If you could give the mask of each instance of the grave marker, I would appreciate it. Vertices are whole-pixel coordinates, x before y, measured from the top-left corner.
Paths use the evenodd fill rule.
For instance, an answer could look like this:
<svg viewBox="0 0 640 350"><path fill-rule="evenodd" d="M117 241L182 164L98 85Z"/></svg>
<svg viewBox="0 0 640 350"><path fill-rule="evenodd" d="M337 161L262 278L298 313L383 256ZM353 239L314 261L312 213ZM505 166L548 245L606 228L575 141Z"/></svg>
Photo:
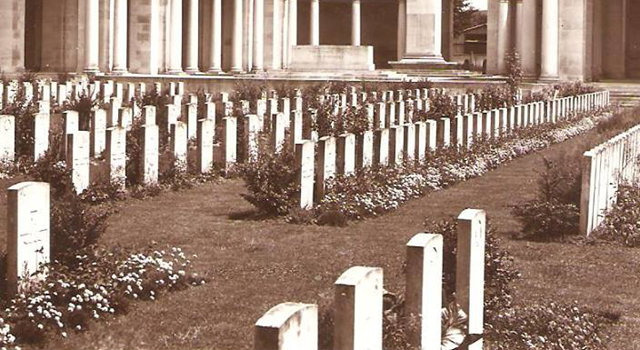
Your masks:
<svg viewBox="0 0 640 350"><path fill-rule="evenodd" d="M159 152L158 148L159 146L159 127L156 125L143 125L140 130L141 134L141 149L142 153L141 158L141 165L142 182L145 186L156 184L158 180Z"/></svg>
<svg viewBox="0 0 640 350"><path fill-rule="evenodd" d="M207 173L212 170L213 160L214 145L215 125L215 121L210 119L202 119L198 121L197 135L198 151L197 165L199 173Z"/></svg>
<svg viewBox="0 0 640 350"><path fill-rule="evenodd" d="M304 141L304 142L296 145L296 162L298 170L297 183L300 187L300 207L303 209L308 210L313 207L314 178L314 151L315 143L312 141Z"/></svg>
<svg viewBox="0 0 640 350"><path fill-rule="evenodd" d="M90 186L90 133L87 131L75 131L77 132L66 135L67 142L66 159L67 168L68 166L71 171L73 185L77 193L81 193Z"/></svg>
<svg viewBox="0 0 640 350"><path fill-rule="evenodd" d="M109 170L109 178L111 183L120 185L121 188L124 188L126 180L126 129L119 127L114 127L106 130L106 156L107 166Z"/></svg>

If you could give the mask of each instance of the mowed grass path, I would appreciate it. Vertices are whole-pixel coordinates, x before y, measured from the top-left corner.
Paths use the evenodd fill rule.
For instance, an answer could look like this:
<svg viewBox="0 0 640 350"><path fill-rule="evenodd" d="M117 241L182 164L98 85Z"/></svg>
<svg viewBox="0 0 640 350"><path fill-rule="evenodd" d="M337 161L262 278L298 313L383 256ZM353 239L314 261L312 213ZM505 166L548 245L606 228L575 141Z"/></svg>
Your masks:
<svg viewBox="0 0 640 350"><path fill-rule="evenodd" d="M410 202L394 212L379 218L352 224L345 228L291 225L276 220L258 221L230 219L230 215L253 209L238 195L245 190L241 179L208 185L143 201L132 200L125 203L120 213L111 218L103 243L144 246L155 240L160 246L179 246L198 257L193 259L195 271L206 275L211 281L206 285L166 295L157 301L135 303L128 315L112 319L105 323L93 323L89 332L72 334L69 339L56 338L47 345L51 348L126 348L163 349L202 348L213 349L251 349L253 341L253 323L270 308L280 302L293 301L320 304L322 313L333 300L333 283L342 272L355 264L384 267L386 289L397 292L405 287L402 269L406 243L415 233L422 232L424 219L439 220L454 216L467 207L484 209L503 237L502 243L515 257L523 278L517 282L515 302L530 304L537 300L577 301L596 310L622 313L622 321L611 330L610 349L640 349L640 337L636 331L640 326L640 282L637 276L640 263L640 250L619 247L527 242L509 239L520 227L510 214L508 206L534 197L538 172L542 167L542 156L575 147L580 137L537 154L518 159L480 178L474 179Z"/></svg>

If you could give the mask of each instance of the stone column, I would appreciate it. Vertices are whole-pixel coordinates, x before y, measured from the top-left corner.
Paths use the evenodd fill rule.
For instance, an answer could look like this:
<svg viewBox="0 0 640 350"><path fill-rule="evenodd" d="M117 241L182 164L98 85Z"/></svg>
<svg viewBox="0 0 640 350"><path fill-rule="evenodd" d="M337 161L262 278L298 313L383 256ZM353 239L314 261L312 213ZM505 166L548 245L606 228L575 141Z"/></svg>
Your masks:
<svg viewBox="0 0 640 350"><path fill-rule="evenodd" d="M243 72L243 59L242 55L243 51L242 47L243 45L243 0L233 0L233 22L232 45L232 60L231 71L236 73Z"/></svg>
<svg viewBox="0 0 640 350"><path fill-rule="evenodd" d="M399 27L404 27L405 36L404 41L404 50L402 59L413 64L444 64L445 62L442 56L442 23L443 7L442 0L407 0L399 2ZM405 12L404 21L400 18ZM404 31L399 28L399 34ZM403 3L405 11L402 11Z"/></svg>
<svg viewBox="0 0 640 350"><path fill-rule="evenodd" d="M361 46L361 0L352 0L352 24L351 41L351 45L356 46Z"/></svg>
<svg viewBox="0 0 640 350"><path fill-rule="evenodd" d="M517 16L517 46L520 54L523 76L529 78L535 78L537 75L537 53L538 49L536 44L537 40L537 0L519 0L517 6L518 15Z"/></svg>
<svg viewBox="0 0 640 350"><path fill-rule="evenodd" d="M297 44L297 0L289 0L289 37L288 41L289 41L289 64L291 60L291 47L296 46Z"/></svg>
<svg viewBox="0 0 640 350"><path fill-rule="evenodd" d="M559 34L559 7L558 0L543 0L542 21L542 34L541 57L541 79L554 80L558 79L558 52Z"/></svg>
<svg viewBox="0 0 640 350"><path fill-rule="evenodd" d="M400 61L404 55L406 48L406 0L398 0L398 23L397 58Z"/></svg>
<svg viewBox="0 0 640 350"><path fill-rule="evenodd" d="M208 73L217 73L221 72L222 52L222 0L212 0L212 10L210 27L211 31L210 60Z"/></svg>
<svg viewBox="0 0 640 350"><path fill-rule="evenodd" d="M253 24L254 28L253 39L253 64L252 71L262 71L264 68L264 6L264 0L254 0L254 13Z"/></svg>
<svg viewBox="0 0 640 350"><path fill-rule="evenodd" d="M317 46L320 44L320 30L319 32L320 9L319 0L311 0L310 9L310 45Z"/></svg>
<svg viewBox="0 0 640 350"><path fill-rule="evenodd" d="M85 7L85 72L90 72L94 73L99 71L99 0L87 0Z"/></svg>
<svg viewBox="0 0 640 350"><path fill-rule="evenodd" d="M191 73L195 73L199 71L198 63L199 51L199 0L188 0L187 19L188 23L187 30L187 39L186 72Z"/></svg>
<svg viewBox="0 0 640 350"><path fill-rule="evenodd" d="M113 73L125 73L128 71L127 60L127 53L128 23L128 8L127 4L128 0L115 0L114 15L114 62Z"/></svg>
<svg viewBox="0 0 640 350"><path fill-rule="evenodd" d="M498 51L497 56L498 68L498 72L502 74L507 73L506 57L510 49L510 39L511 34L510 29L509 13L510 1L508 0L499 0L498 30Z"/></svg>
<svg viewBox="0 0 640 350"><path fill-rule="evenodd" d="M181 73L182 71L182 0L171 0L170 16L169 21L170 21L169 48L170 57L167 71L170 73Z"/></svg>

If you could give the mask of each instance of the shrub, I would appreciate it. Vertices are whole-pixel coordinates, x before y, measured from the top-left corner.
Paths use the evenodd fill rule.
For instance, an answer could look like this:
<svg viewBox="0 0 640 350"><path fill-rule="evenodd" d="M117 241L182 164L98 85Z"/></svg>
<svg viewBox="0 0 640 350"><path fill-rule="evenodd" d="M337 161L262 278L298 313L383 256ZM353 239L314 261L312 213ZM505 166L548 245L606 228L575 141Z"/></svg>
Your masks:
<svg viewBox="0 0 640 350"><path fill-rule="evenodd" d="M523 224L523 233L525 237L540 239L556 239L567 235L579 233L580 202L581 184L582 178L581 157L574 154L561 154L552 159L544 158L544 170L539 177L536 198L523 204L514 206L511 213Z"/></svg>
<svg viewBox="0 0 640 350"><path fill-rule="evenodd" d="M299 191L299 187L296 183L296 175L299 170L296 166L296 160L291 143L285 142L279 154L274 153L266 142L260 143L256 161L252 162L248 162L239 166L239 170L240 176L245 180L249 194L242 194L242 197L261 211L268 214L283 215L287 214L298 203L295 199Z"/></svg>
<svg viewBox="0 0 640 350"><path fill-rule="evenodd" d="M501 350L521 349L542 350L571 349L590 349L595 350L605 348L600 337L603 325L607 322L604 318L581 310L577 304L564 304L552 302L546 302L538 304L529 304L500 311L487 326L486 334L494 349Z"/></svg>
<svg viewBox="0 0 640 350"><path fill-rule="evenodd" d="M628 246L635 247L640 246L640 188L636 186L619 186L616 203L606 214L603 221L592 234L597 237L620 242Z"/></svg>

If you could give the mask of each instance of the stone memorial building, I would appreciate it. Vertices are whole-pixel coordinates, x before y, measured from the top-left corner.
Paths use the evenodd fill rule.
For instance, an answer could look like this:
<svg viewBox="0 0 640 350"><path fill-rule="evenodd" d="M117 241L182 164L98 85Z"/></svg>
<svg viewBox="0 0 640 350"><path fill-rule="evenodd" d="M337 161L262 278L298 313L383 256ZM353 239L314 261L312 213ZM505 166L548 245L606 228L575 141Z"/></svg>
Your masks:
<svg viewBox="0 0 640 350"><path fill-rule="evenodd" d="M523 71L525 77L545 80L569 79L591 80L631 78L640 77L640 23L636 20L640 14L640 0L488 0L488 72L502 74L506 72L506 53L514 48L520 53Z"/></svg>
<svg viewBox="0 0 640 350"><path fill-rule="evenodd" d="M293 70L334 70L365 71L392 66L402 68L445 64L443 53L447 55L453 15L450 1L442 0L54 0L0 0L0 66L6 74L26 70L45 72L89 72L109 74L207 74Z"/></svg>

